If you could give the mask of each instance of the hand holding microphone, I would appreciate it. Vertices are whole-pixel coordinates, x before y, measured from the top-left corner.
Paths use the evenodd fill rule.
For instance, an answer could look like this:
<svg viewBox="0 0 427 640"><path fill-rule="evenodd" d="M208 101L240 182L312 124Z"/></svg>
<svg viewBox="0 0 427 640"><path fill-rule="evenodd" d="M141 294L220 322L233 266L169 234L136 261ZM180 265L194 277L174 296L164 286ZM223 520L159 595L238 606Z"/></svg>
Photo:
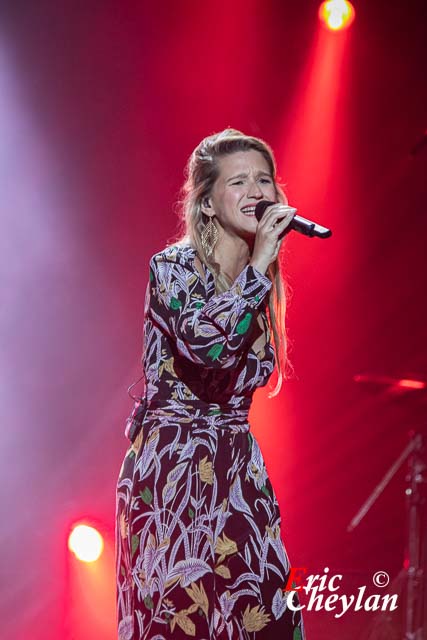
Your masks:
<svg viewBox="0 0 427 640"><path fill-rule="evenodd" d="M255 211L255 215L259 222L257 227L252 257L249 263L262 273L265 274L270 263L276 259L284 236L289 230L297 209L281 203L272 203L265 201L260 201L256 206ZM263 211L260 216L258 206L264 203Z"/></svg>
<svg viewBox="0 0 427 640"><path fill-rule="evenodd" d="M331 230L300 216L296 215L297 209L283 204L262 200L255 206L255 215L258 221L254 247L250 264L265 274L270 263L274 261L277 257L283 238L289 231L294 230L311 237L329 238L332 234Z"/></svg>

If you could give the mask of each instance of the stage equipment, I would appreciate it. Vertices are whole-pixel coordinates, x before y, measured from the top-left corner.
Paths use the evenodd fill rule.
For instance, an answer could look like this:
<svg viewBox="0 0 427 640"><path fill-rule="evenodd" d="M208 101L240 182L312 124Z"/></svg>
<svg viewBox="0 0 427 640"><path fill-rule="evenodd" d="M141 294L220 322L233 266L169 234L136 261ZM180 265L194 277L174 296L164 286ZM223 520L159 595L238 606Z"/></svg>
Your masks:
<svg viewBox="0 0 427 640"><path fill-rule="evenodd" d="M354 531L404 462L408 460L408 472L406 476L406 502L407 524L403 567L397 579L398 582L404 582L407 587L404 591L405 603L403 640L427 640L427 534L426 499L427 468L426 449L426 432L422 430L411 429L409 433L409 442L397 458L347 527L348 532ZM372 375L359 375L354 377L354 381L365 384L375 385L394 393L398 391L413 395L426 394L427 381Z"/></svg>

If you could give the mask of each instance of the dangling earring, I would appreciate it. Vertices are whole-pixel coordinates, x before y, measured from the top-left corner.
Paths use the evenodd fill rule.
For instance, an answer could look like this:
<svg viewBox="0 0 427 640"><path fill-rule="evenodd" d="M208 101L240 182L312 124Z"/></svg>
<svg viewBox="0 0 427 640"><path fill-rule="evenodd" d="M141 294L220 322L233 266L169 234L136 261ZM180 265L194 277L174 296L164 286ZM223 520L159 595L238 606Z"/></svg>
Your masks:
<svg viewBox="0 0 427 640"><path fill-rule="evenodd" d="M201 233L201 242L204 250L207 256L210 257L214 250L215 245L218 239L218 231L215 225L212 220L212 216L209 216L209 221L204 227Z"/></svg>

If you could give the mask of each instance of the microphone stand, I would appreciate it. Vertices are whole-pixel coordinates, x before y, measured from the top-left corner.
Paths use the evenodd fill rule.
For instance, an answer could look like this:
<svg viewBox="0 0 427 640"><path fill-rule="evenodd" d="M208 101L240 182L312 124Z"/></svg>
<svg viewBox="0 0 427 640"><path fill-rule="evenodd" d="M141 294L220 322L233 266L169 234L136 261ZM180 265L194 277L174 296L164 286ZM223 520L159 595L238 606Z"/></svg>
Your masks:
<svg viewBox="0 0 427 640"><path fill-rule="evenodd" d="M422 434L410 430L410 440L408 444L386 473L383 478L362 506L347 528L350 533L355 529L384 490L403 463L408 459L408 473L405 479L407 484L406 488L407 522L406 544L403 567L403 571L406 576L406 607L404 619L405 626L403 640L427 640L427 625L424 620L427 616L426 562L427 544L427 526L425 510L425 490L427 465L425 459L425 442Z"/></svg>
<svg viewBox="0 0 427 640"><path fill-rule="evenodd" d="M407 596L404 640L427 640L427 628L423 623L426 592L425 558L426 550L425 537L427 528L423 511L423 506L425 502L422 485L426 483L425 473L427 466L423 458L424 444L422 434L412 432L413 449L409 461L409 472L406 478L408 485L406 492L408 509L408 537L405 561L408 576L407 585Z"/></svg>

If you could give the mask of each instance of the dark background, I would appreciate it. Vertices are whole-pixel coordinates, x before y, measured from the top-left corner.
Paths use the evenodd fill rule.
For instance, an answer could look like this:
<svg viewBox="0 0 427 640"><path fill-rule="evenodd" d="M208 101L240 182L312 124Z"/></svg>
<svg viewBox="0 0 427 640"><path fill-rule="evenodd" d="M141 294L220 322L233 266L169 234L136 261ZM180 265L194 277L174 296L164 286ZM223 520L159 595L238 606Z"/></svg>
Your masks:
<svg viewBox="0 0 427 640"><path fill-rule="evenodd" d="M427 380L426 314L426 146L411 154L427 127L426 40L426 2L355 2L357 17L345 41L342 62L333 72L337 87L335 116L326 137L330 162L324 177L304 167L323 166L316 146L294 149L295 129L313 131L329 93L327 83L322 85L322 99L305 102L310 54L318 31L317 2L247 1L229 2L3 2L0 7L0 164L2 224L0 239L2 302L0 314L3 368L1 374L2 437L0 459L2 517L0 527L1 563L0 618L4 638L84 638L64 629L68 600L63 560L68 526L85 515L97 521L111 548L114 523L115 483L125 449L124 422L132 406L126 388L139 377L143 302L149 258L175 236L177 218L175 208L187 158L200 139L229 125L267 140L273 148L291 200L301 213L333 228L333 238L324 242L290 234L285 251L286 272L293 290L288 319L295 376L272 401L264 388L255 395L251 423L262 448L282 508L284 540L293 565L343 574L349 594L371 581L374 571L387 570L398 591L405 544L405 470L403 466L354 533L346 533L347 524L406 445L409 429L426 429L426 401L424 392L392 393L389 387L355 384L355 373ZM339 620L325 611L305 613L308 639L367 638L376 614L349 612Z"/></svg>

